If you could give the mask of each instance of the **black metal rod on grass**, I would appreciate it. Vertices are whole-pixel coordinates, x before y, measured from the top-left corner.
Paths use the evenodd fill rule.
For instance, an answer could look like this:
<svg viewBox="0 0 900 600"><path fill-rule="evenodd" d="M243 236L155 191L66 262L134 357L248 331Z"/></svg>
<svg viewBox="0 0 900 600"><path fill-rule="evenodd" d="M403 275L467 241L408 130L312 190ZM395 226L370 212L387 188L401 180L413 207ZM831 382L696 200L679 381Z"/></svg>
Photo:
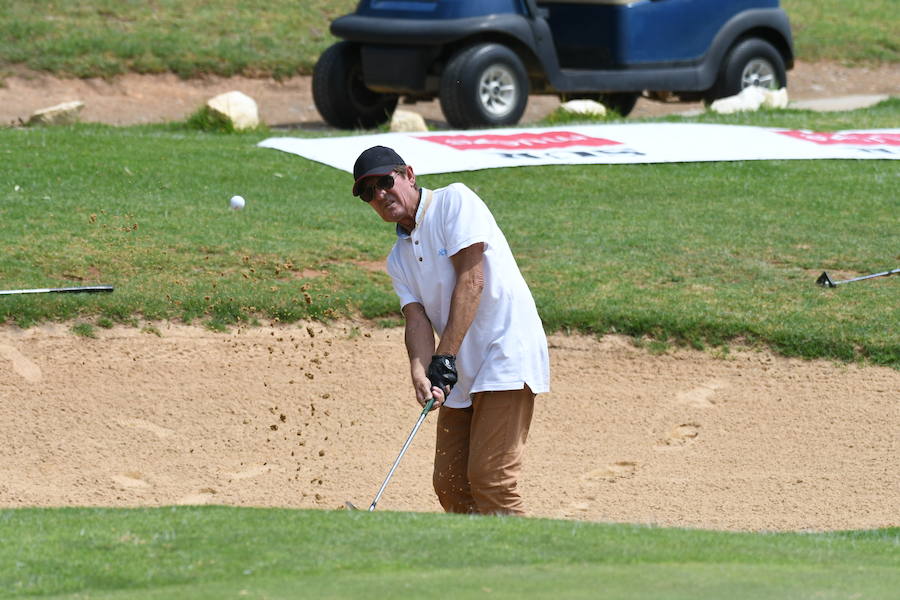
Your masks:
<svg viewBox="0 0 900 600"><path fill-rule="evenodd" d="M110 285L99 285L97 286L69 287L63 288L43 288L29 289L7 290L0 290L0 295L15 295L26 294L49 293L89 293L112 292L114 288Z"/></svg>

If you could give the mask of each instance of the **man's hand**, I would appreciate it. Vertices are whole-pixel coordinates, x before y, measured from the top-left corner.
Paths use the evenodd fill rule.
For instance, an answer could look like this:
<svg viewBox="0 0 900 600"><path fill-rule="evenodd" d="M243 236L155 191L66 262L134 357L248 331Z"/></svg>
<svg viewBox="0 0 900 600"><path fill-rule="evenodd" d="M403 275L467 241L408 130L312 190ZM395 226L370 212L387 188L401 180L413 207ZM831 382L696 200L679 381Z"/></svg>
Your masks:
<svg viewBox="0 0 900 600"><path fill-rule="evenodd" d="M445 395L448 395L458 380L458 376L456 366L456 357L453 355L433 355L427 371L427 376L432 385L443 391Z"/></svg>
<svg viewBox="0 0 900 600"><path fill-rule="evenodd" d="M445 394L441 389L432 385L428 379L423 377L422 379L414 382L414 386L416 394L416 398L420 406L424 407L431 398L435 399L432 410L439 408L443 403L445 399Z"/></svg>

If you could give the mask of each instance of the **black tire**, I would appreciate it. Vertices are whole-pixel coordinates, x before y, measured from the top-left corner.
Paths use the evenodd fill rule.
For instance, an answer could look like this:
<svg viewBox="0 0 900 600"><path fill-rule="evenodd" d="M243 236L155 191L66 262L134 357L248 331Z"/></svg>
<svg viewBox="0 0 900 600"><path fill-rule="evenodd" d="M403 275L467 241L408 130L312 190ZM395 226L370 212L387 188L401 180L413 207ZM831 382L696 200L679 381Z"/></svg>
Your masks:
<svg viewBox="0 0 900 600"><path fill-rule="evenodd" d="M377 93L366 87L363 81L360 55L358 46L343 40L331 46L322 53L314 68L312 83L313 98L317 110L328 124L340 129L371 128L380 125L388 120L396 107L398 100L396 95Z"/></svg>
<svg viewBox="0 0 900 600"><path fill-rule="evenodd" d="M707 92L705 100L709 103L717 99L736 95L746 88L754 85L776 90L786 86L787 79L784 61L780 53L768 42L759 38L747 38L737 43L728 53L720 69L716 84Z"/></svg>
<svg viewBox="0 0 900 600"><path fill-rule="evenodd" d="M623 117L627 117L633 110L640 95L636 93L621 92L623 93L614 93L600 94L596 100L603 104L606 108L614 111Z"/></svg>
<svg viewBox="0 0 900 600"><path fill-rule="evenodd" d="M464 48L450 58L441 76L439 97L443 114L452 127L461 129L512 125L517 124L524 112L529 92L528 77L522 62L510 48L499 44L483 43Z"/></svg>

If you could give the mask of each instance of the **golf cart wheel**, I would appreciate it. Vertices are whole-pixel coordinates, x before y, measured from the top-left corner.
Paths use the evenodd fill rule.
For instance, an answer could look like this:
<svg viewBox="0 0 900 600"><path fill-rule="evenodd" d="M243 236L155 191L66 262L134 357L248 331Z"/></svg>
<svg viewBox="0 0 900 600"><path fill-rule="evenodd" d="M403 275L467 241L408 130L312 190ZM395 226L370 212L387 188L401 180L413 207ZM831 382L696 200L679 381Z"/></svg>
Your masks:
<svg viewBox="0 0 900 600"><path fill-rule="evenodd" d="M757 38L747 38L732 48L724 61L715 85L706 96L707 102L737 94L747 87L755 86L776 90L786 86L787 79L784 61L779 52L767 41Z"/></svg>
<svg viewBox="0 0 900 600"><path fill-rule="evenodd" d="M631 113L635 106L640 94L623 92L621 93L614 93L600 94L596 100L604 105L608 109L614 111L623 117L627 117Z"/></svg>
<svg viewBox="0 0 900 600"><path fill-rule="evenodd" d="M351 43L343 41L331 46L321 55L314 68L312 83L313 98L317 110L328 124L341 129L371 128L386 122L396 107L398 100L396 95L376 93L366 87L362 77L361 61L358 47Z"/></svg>
<svg viewBox="0 0 900 600"><path fill-rule="evenodd" d="M441 77L439 99L444 116L452 127L463 129L486 126L502 126L516 124L524 113L529 91L528 77L521 60L512 50L505 46L493 43L483 43L466 48L455 54L449 61Z"/></svg>

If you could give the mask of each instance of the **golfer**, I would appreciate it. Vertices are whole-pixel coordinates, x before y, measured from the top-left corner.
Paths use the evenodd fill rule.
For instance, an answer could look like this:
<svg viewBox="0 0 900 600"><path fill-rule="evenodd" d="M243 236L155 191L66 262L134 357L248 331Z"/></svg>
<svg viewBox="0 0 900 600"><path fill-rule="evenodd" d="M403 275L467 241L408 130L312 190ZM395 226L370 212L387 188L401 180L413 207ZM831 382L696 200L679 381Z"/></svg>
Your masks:
<svg viewBox="0 0 900 600"><path fill-rule="evenodd" d="M439 501L446 512L524 515L523 501L517 486L536 394L549 391L549 364L546 337L531 294L520 272L506 240L484 202L472 190L459 182L433 191L417 186L415 171L392 149L377 145L364 151L355 162L353 194L369 204L384 221L396 224L397 239L386 263L405 318L405 338L415 396L422 407L433 397L439 408L433 482ZM440 339L435 347L435 332Z"/></svg>

